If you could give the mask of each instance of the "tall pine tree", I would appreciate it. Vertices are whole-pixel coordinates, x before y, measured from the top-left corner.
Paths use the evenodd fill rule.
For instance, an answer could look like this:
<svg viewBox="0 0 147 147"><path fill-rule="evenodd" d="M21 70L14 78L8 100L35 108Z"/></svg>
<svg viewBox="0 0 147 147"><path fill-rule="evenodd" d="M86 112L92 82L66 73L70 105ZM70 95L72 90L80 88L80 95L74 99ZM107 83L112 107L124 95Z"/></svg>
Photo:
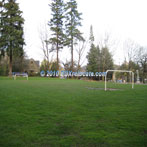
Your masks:
<svg viewBox="0 0 147 147"><path fill-rule="evenodd" d="M93 27L91 24L90 29L90 34L89 41L91 45L92 43L93 45L94 41L93 28Z"/></svg>
<svg viewBox="0 0 147 147"><path fill-rule="evenodd" d="M90 51L88 52L87 59L88 61L87 66L87 70L93 72L98 72L99 71L100 73L100 68L101 64L100 66L100 60L101 56L99 46L96 47L94 44L94 41L93 28L91 24L90 29L90 35L89 39L90 45Z"/></svg>
<svg viewBox="0 0 147 147"><path fill-rule="evenodd" d="M50 5L52 13L52 17L49 22L50 29L53 33L52 32L52 36L49 41L52 45L52 51L56 51L57 53L57 71L59 68L59 51L63 48L64 44L64 38L63 27L64 11L64 5L63 0L52 0L52 3Z"/></svg>
<svg viewBox="0 0 147 147"><path fill-rule="evenodd" d="M22 11L20 11L18 3L16 3L16 0L3 0L1 4L1 9L0 14L1 18L0 31L0 50L5 52L6 54L9 58L9 74L11 77L12 73L12 67L13 57L18 56L23 56L24 51L23 50L24 41L23 34L24 36L23 28L24 20L22 17Z"/></svg>
<svg viewBox="0 0 147 147"><path fill-rule="evenodd" d="M74 47L74 43L76 43L76 40L84 40L82 36L82 34L78 28L80 25L81 27L81 17L82 13L79 13L77 9L77 4L76 0L69 0L66 5L66 20L65 24L66 28L66 45L68 45L71 49L71 68L73 71L74 62L73 55Z"/></svg>

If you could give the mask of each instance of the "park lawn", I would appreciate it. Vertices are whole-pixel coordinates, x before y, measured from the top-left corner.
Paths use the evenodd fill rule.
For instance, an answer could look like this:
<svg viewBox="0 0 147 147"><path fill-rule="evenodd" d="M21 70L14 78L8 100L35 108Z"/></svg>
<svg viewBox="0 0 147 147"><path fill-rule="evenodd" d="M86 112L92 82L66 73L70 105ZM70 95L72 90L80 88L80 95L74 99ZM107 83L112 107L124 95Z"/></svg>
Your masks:
<svg viewBox="0 0 147 147"><path fill-rule="evenodd" d="M103 147L107 146L126 147L143 147L147 146L147 85L135 85L135 89L131 90L131 85L123 85L109 84L110 87L116 88L120 88L120 90L114 91L108 91L93 89L91 88L104 88L104 82L92 82L80 80L72 80L49 78L29 78L28 82L25 78L14 80L4 77L0 77L0 146L4 147L19 146L39 147L49 146L54 147L58 146L65 147L75 146L80 147Z"/></svg>

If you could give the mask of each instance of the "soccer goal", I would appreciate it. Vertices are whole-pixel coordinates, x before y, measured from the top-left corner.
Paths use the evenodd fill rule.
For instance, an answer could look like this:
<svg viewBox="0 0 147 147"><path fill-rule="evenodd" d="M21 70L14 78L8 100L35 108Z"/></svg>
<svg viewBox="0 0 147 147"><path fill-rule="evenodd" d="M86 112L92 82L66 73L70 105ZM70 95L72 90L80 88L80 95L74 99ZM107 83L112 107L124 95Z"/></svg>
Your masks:
<svg viewBox="0 0 147 147"><path fill-rule="evenodd" d="M105 76L105 91L107 91L107 74L110 72L115 72L126 73L130 73L131 77L132 81L131 79L132 87L133 90L134 86L134 73L132 71L122 70L107 70Z"/></svg>
<svg viewBox="0 0 147 147"><path fill-rule="evenodd" d="M14 80L16 80L16 77L23 77L27 78L28 81L28 74L26 73L14 73L13 78L14 76Z"/></svg>

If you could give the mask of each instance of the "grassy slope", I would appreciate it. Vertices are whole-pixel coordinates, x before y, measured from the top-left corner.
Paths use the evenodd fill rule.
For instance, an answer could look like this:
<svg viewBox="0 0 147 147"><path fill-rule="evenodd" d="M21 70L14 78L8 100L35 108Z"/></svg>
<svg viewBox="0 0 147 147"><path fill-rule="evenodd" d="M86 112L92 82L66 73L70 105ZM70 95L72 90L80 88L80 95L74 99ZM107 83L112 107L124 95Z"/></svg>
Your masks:
<svg viewBox="0 0 147 147"><path fill-rule="evenodd" d="M40 78L32 78L28 81L24 80L9 80L6 78L0 78L0 146L77 146L83 147L88 146L92 147L97 146L123 146L127 147L143 146L147 146L147 85L136 85L134 90L130 89L130 85L124 85L118 86L125 90L120 91L116 91L90 90L85 87L100 87L104 86L103 83L93 82L87 82L79 80L64 80Z"/></svg>

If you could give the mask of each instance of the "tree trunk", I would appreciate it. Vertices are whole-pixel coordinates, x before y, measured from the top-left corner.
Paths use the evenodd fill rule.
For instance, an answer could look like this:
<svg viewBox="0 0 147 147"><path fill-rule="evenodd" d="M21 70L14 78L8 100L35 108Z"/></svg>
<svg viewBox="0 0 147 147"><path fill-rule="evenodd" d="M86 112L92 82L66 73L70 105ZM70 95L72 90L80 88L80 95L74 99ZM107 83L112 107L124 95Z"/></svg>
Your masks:
<svg viewBox="0 0 147 147"><path fill-rule="evenodd" d="M58 58L59 54L58 56L59 52L58 37L58 32L57 34L57 44L56 48L57 52L57 72L59 69L59 56Z"/></svg>
<svg viewBox="0 0 147 147"><path fill-rule="evenodd" d="M59 60L58 53L59 55L58 48L58 42L57 44L57 72L59 69Z"/></svg>
<svg viewBox="0 0 147 147"><path fill-rule="evenodd" d="M12 49L10 49L10 53L9 62L9 75L11 78L12 74Z"/></svg>
<svg viewBox="0 0 147 147"><path fill-rule="evenodd" d="M73 72L73 47L71 50L71 69Z"/></svg>
<svg viewBox="0 0 147 147"><path fill-rule="evenodd" d="M103 65L103 72L105 72L105 60L104 58ZM102 78L103 82L105 80L103 75Z"/></svg>
<svg viewBox="0 0 147 147"><path fill-rule="evenodd" d="M57 50L57 72L59 69L59 61L58 52L58 48Z"/></svg>
<svg viewBox="0 0 147 147"><path fill-rule="evenodd" d="M71 69L73 72L73 65L74 67L73 63L74 65L73 61L74 63L73 58L73 38L72 36L71 45Z"/></svg>

